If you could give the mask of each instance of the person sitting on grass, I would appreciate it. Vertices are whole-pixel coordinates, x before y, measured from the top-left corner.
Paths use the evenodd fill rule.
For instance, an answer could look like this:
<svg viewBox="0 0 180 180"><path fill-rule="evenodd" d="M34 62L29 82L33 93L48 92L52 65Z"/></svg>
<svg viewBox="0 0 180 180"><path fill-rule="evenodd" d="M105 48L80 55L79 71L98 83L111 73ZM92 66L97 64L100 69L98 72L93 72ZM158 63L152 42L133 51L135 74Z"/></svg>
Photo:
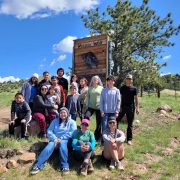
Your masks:
<svg viewBox="0 0 180 180"><path fill-rule="evenodd" d="M25 138L26 136L26 125L29 120L30 122L31 114L31 110L27 102L25 101L22 93L18 93L15 95L15 99L12 103L11 108L11 121L9 125L9 133L14 135L14 128L18 126L21 126L21 138Z"/></svg>
<svg viewBox="0 0 180 180"><path fill-rule="evenodd" d="M80 174L86 176L88 172L93 172L94 170L91 159L92 158L94 154L94 150L96 143L95 138L93 132L92 132L88 129L90 121L87 119L82 119L81 124L81 129L76 130L73 137L72 146L74 150L74 158L78 160L82 160L83 158L83 163L80 168Z"/></svg>
<svg viewBox="0 0 180 180"><path fill-rule="evenodd" d="M42 151L37 159L35 164L30 172L31 175L37 174L39 171L40 170L44 168L44 165L45 163L49 158L57 145L59 152L60 164L60 168L63 174L65 174L69 173L69 167L68 148L68 143L72 137L73 134L76 129L77 129L76 122L69 117L69 113L67 108L64 107L60 109L60 118L58 118L52 121L47 131L47 135L50 141L49 142L47 146Z"/></svg>
<svg viewBox="0 0 180 180"><path fill-rule="evenodd" d="M124 169L123 165L122 165L120 160L124 158L124 147L123 143L125 140L125 136L124 132L123 132L118 129L117 128L117 124L116 119L114 116L110 116L108 120L108 128L103 132L104 148L103 153L102 153L104 158L111 161L109 168L112 169L116 168L115 167L120 170L124 170Z"/></svg>

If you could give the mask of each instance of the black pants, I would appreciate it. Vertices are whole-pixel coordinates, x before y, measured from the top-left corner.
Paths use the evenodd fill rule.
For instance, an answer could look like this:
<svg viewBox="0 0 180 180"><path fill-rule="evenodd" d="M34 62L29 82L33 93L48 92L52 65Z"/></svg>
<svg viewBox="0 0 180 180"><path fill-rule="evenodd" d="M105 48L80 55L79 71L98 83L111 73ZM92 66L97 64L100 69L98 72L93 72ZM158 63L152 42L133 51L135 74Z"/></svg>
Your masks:
<svg viewBox="0 0 180 180"><path fill-rule="evenodd" d="M24 138L25 137L26 129L26 123L21 123L21 120L23 119L17 119L19 118L15 119L15 121L13 125L12 122L9 126L9 134L15 135L14 134L14 128L20 126L21 126L21 138Z"/></svg>
<svg viewBox="0 0 180 180"><path fill-rule="evenodd" d="M122 107L122 111L119 113L119 117L117 119L118 123L119 125L119 123L125 114L126 114L128 126L127 129L127 141L132 140L133 137L132 132L133 128L133 124L135 109L134 107L129 107L125 106L127 107Z"/></svg>
<svg viewBox="0 0 180 180"><path fill-rule="evenodd" d="M86 110L85 117L83 118L89 119L90 119L90 118L93 114L95 111L96 115L96 128L94 133L96 141L100 140L101 136L101 131L102 127L100 126L102 126L101 121L101 115L100 110L93 109L88 107L87 112Z"/></svg>

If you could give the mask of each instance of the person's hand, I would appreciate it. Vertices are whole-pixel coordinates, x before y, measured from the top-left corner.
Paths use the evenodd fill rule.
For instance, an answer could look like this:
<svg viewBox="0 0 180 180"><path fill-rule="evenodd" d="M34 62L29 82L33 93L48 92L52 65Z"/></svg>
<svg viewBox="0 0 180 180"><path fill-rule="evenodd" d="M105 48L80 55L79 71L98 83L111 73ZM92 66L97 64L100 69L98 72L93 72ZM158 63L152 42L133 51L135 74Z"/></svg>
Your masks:
<svg viewBox="0 0 180 180"><path fill-rule="evenodd" d="M101 117L104 117L104 112L101 112Z"/></svg>
<svg viewBox="0 0 180 180"><path fill-rule="evenodd" d="M56 144L60 143L61 141L60 137L59 139L58 137L55 141Z"/></svg>
<svg viewBox="0 0 180 180"><path fill-rule="evenodd" d="M13 125L15 122L15 120L13 120L9 122L11 123L9 124Z"/></svg>
<svg viewBox="0 0 180 180"><path fill-rule="evenodd" d="M136 108L136 113L138 116L139 112L139 108Z"/></svg>
<svg viewBox="0 0 180 180"><path fill-rule="evenodd" d="M81 151L84 152L86 152L86 148L83 144L81 147Z"/></svg>
<svg viewBox="0 0 180 180"><path fill-rule="evenodd" d="M111 138L110 141L112 144L115 143L115 139Z"/></svg>
<svg viewBox="0 0 180 180"><path fill-rule="evenodd" d="M53 108L57 110L58 109L58 105L54 104L56 105L53 105Z"/></svg>
<svg viewBox="0 0 180 180"><path fill-rule="evenodd" d="M115 113L115 114L116 119L119 115L119 113Z"/></svg>
<svg viewBox="0 0 180 180"><path fill-rule="evenodd" d="M88 145L86 145L84 146L86 151L89 151L90 146Z"/></svg>

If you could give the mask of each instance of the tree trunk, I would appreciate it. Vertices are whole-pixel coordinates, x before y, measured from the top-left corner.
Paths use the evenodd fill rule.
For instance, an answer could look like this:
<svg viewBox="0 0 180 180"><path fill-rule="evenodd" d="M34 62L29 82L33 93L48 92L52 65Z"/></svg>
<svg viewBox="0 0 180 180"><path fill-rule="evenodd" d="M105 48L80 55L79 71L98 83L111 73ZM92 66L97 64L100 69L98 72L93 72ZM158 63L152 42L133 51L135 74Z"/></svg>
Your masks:
<svg viewBox="0 0 180 180"><path fill-rule="evenodd" d="M160 98L160 88L161 87L157 86L157 97Z"/></svg>
<svg viewBox="0 0 180 180"><path fill-rule="evenodd" d="M140 97L143 97L143 86L141 84L140 91Z"/></svg>

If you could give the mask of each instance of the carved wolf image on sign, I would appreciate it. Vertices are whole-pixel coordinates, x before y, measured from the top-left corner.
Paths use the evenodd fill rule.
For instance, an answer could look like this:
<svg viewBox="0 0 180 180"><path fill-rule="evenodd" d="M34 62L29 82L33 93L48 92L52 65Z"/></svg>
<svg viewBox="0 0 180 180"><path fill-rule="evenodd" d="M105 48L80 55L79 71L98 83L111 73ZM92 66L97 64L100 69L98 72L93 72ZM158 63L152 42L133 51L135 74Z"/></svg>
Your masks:
<svg viewBox="0 0 180 180"><path fill-rule="evenodd" d="M98 64L98 60L94 53L90 52L82 54L82 57L86 65L90 68L93 68L91 67L96 66L97 68Z"/></svg>

